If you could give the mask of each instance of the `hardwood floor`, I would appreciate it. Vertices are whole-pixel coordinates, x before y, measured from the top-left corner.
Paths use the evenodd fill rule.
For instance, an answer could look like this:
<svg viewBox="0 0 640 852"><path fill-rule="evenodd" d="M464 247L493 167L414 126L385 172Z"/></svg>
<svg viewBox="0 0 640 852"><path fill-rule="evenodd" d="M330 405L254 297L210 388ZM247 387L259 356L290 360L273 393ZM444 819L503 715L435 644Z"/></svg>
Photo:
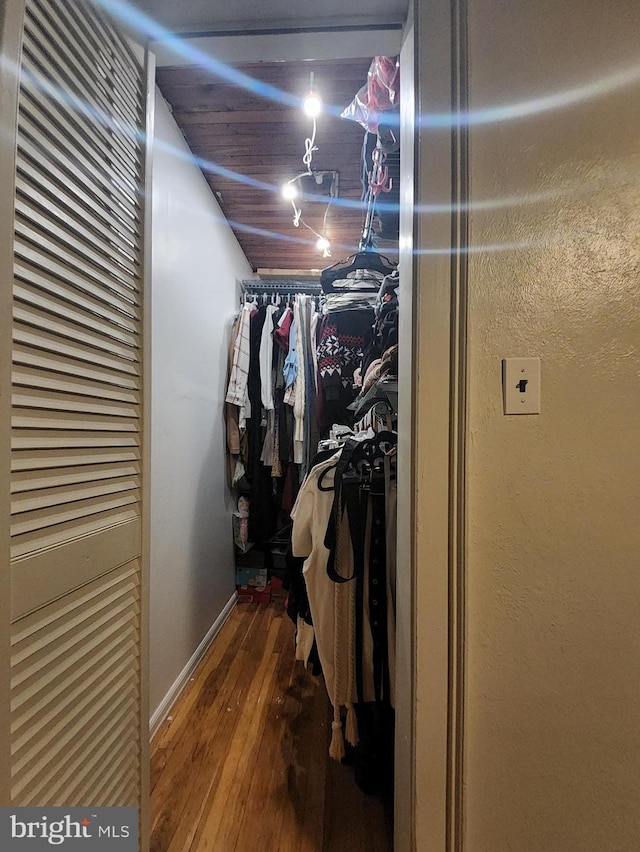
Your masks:
<svg viewBox="0 0 640 852"><path fill-rule="evenodd" d="M391 852L393 831L380 799L362 794L354 782L352 770L328 758L330 727L329 705L322 679L312 677L294 657L292 624L285 614L283 598L277 598L269 605L241 604L236 607L195 674L152 743L151 771L152 801L152 852L375 852Z"/></svg>

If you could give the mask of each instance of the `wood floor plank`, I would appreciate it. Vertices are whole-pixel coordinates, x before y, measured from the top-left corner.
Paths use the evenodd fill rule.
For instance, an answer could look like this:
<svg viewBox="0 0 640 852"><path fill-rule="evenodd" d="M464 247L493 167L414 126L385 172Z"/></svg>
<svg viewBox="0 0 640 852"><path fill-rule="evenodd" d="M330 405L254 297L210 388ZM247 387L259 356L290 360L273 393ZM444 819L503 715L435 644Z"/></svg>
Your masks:
<svg viewBox="0 0 640 852"><path fill-rule="evenodd" d="M328 758L331 714L322 678L314 678L294 657L293 628L280 597L268 605L238 604L171 712L172 722L164 724L152 744L152 852L392 852L391 828L380 801L364 795L355 784L352 771Z"/></svg>
<svg viewBox="0 0 640 852"><path fill-rule="evenodd" d="M238 708L260 669L261 656L247 645L247 634L238 647L230 670L213 702L210 717L203 720L203 727L195 729L195 760L188 761L179 769L181 786L179 791L185 804L170 841L160 852L182 852L192 847L194 836L206 811L204 807L212 789L216 789L223 771L228 749L239 720ZM269 619L268 611L258 612L251 629L255 630L256 648L261 647L265 626Z"/></svg>
<svg viewBox="0 0 640 852"><path fill-rule="evenodd" d="M261 807L253 807L253 800L250 793L254 774L260 777L261 773L256 771L256 764L262 757L262 740L265 733L266 709L278 661L277 656L273 654L279 624L272 619L262 655L259 675L255 677L246 696L233 737L230 742L218 783L210 793L201 826L195 837L195 844L199 852L214 852L218 849L226 849L230 852L236 848L244 817L247 811L255 817L261 813Z"/></svg>
<svg viewBox="0 0 640 852"><path fill-rule="evenodd" d="M300 732L311 705L312 692L308 677L295 661L286 668L289 675L285 692L276 715L276 725L279 721L277 736L280 744L279 759L274 762L269 791L269 800L274 802L274 815L270 835L270 847L285 852L296 852L299 848L307 785L306 760L301 761L298 753ZM324 742L325 732L321 724L313 733L314 738L320 737Z"/></svg>
<svg viewBox="0 0 640 852"><path fill-rule="evenodd" d="M190 745L189 736L194 724L209 705L209 697L217 697L230 668L236 657L237 648L251 627L257 611L253 613L243 621L235 616L235 610L219 636L220 642L215 642L206 655L195 674L194 681L188 684L169 714L172 720L163 723L153 740L151 746L154 757L152 763L153 791L163 768L176 749ZM187 734L187 740L182 739Z"/></svg>
<svg viewBox="0 0 640 852"><path fill-rule="evenodd" d="M154 790L165 766L182 736L189 731L193 723L193 713L197 702L202 700L202 694L206 684L209 690L215 690L226 674L226 669L235 655L235 646L244 636L251 626L251 620L243 621L235 608L225 625L225 629L218 635L190 681L185 687L178 702L171 709L168 720L163 722L152 741L151 746L155 756L152 765L151 783L150 790Z"/></svg>
<svg viewBox="0 0 640 852"><path fill-rule="evenodd" d="M247 800L251 803L270 802L269 820L260 818L261 811L252 806L245 809L241 828L236 844L235 850L249 849L254 842L262 849L274 849L274 836L279 836L282 810L285 805L287 765L283 756L283 744L286 722L283 712L288 689L293 675L293 662L289 654L289 662L283 654L284 643L280 642L280 650L275 647L272 657L276 666L267 705L264 709L263 732L255 759L265 768L253 772ZM279 626L290 632L282 614L279 618ZM282 636L284 629L277 635Z"/></svg>
<svg viewBox="0 0 640 852"><path fill-rule="evenodd" d="M239 644L250 627L252 621L243 619L238 612L234 607L223 627L209 648L191 679L182 692L179 699L170 711L171 721L165 721L159 728L151 744L153 749L162 749L174 746L176 739L176 735L180 733L181 726L187 723L191 712L195 704L199 699L203 684L213 672L218 672L218 678L225 673L219 669L225 653L233 641ZM238 632L242 633L238 639Z"/></svg>
<svg viewBox="0 0 640 852"><path fill-rule="evenodd" d="M190 721L191 735L180 736L171 759L171 768L167 765L152 797L152 811L154 818L152 840L156 837L155 819L161 818L163 824L162 839L151 851L164 852L174 848L182 849L180 844L189 833L193 818L198 812L203 798L211 782L220 770L224 757L224 752L237 720L237 715L231 711L249 687L258 667L256 656L245 647L246 633L237 648L228 648L229 661L221 680L212 673L205 683L200 700L193 709ZM250 633L254 628L259 636L259 624L269 616L257 610L251 615Z"/></svg>
<svg viewBox="0 0 640 852"><path fill-rule="evenodd" d="M306 792L300 829L299 852L321 852L327 827L324 822L325 796L326 777L330 760L328 753L331 725L331 714L323 680L319 679L318 686L311 698L309 715L302 716L298 740L297 761L306 774Z"/></svg>
<svg viewBox="0 0 640 852"><path fill-rule="evenodd" d="M322 852L371 852L365 845L366 830L363 811L364 807L363 796L354 784L349 783L350 768L330 760L326 777L324 823L326 828Z"/></svg>

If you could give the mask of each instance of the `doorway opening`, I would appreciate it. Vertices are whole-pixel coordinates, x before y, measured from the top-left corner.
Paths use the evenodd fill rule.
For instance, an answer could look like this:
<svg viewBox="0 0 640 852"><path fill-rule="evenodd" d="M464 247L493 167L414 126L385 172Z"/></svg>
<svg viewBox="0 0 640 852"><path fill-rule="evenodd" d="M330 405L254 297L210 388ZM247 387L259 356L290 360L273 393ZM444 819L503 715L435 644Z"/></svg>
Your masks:
<svg viewBox="0 0 640 852"><path fill-rule="evenodd" d="M307 282L316 280L320 267L359 249L363 225L363 207L361 203L360 164L363 136L362 128L353 123L353 141L342 143L330 137L318 135L318 150L314 162L321 171L337 171L340 176L340 199L344 198L346 204L332 206L327 220L330 224L335 216L336 234L341 226L343 236L339 236L333 241L332 258L328 262L319 257L311 263L291 260L300 245L294 239L288 244L283 240L269 239L267 235L286 231L285 225L275 225L274 199L259 198L256 194L257 184L280 184L290 178L304 150L304 116L296 116L295 122L282 121L283 110L272 104L266 110L263 102L261 112L267 114L260 120L276 118L276 121L266 121L266 134L252 124L247 92L235 90L235 104L229 103L204 115L207 111L198 86L209 88L211 97L224 96L221 92L222 87L200 77L199 84L196 78L199 72L194 69L175 69L170 66L159 68L158 77L161 91L168 98L173 114L197 157L220 205L251 262L254 273L261 274L260 280L265 290L271 290L275 278L282 283L289 281L299 283L301 270L305 270ZM327 101L330 105L342 102L342 109L348 105L366 81L366 73L372 58L370 54L359 60L339 58L324 61L325 69L333 68L338 77L334 87L329 89ZM317 62L298 63L256 64L251 68L253 78L267 77L262 81L271 85L278 77L286 83L286 74L290 75L288 84L277 87L285 91L305 90L309 79L309 68L313 66L314 83L319 86L323 83ZM287 172L280 175L264 140L280 130L279 148L286 144L291 150ZM221 157L198 150L198 143L204 144L208 138L223 143L222 147L231 158L229 163L220 162ZM237 167L232 170L245 176L248 184L241 186L237 180L224 184L230 176L221 174L222 169L215 168L207 175L206 164L228 169L232 163ZM397 231L394 238L388 239L383 247L388 254L397 257ZM360 73L358 86L345 81L348 71L358 68ZM289 216L286 203L277 198L277 215ZM222 631L212 644L212 654L222 647ZM189 109L179 106L180 95L191 100ZM246 228L247 212L258 217ZM394 53L399 54L400 30L395 28L397 48ZM311 685L301 686L296 680L296 689L314 691ZM241 161L243 156L250 156L253 150L253 164ZM180 87L178 79L181 75L191 82ZM158 735L168 744L169 729ZM152 603L152 668L154 663L153 652L153 607ZM367 829L376 821L369 819L365 821ZM384 832L378 833L380 843L384 843ZM246 743L242 747L245 755L248 747ZM344 796L337 796L340 802L344 802ZM158 836L164 836L165 825ZM281 133L286 123L288 132ZM156 828L160 823L155 813ZM261 260L252 260L253 253ZM381 223L376 221L376 226L380 231ZM222 630L228 629L229 621ZM235 112L244 113L236 117ZM229 507L228 494L226 500Z"/></svg>

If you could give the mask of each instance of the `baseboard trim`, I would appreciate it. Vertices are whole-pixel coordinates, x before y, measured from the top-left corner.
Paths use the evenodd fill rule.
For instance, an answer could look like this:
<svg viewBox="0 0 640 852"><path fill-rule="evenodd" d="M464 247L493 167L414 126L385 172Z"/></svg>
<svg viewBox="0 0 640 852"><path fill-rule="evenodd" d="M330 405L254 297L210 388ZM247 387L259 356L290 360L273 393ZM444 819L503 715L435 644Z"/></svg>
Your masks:
<svg viewBox="0 0 640 852"><path fill-rule="evenodd" d="M204 637L188 662L151 717L149 726L151 740L158 731L162 722L173 706L211 644L232 612L237 599L237 592L234 593Z"/></svg>

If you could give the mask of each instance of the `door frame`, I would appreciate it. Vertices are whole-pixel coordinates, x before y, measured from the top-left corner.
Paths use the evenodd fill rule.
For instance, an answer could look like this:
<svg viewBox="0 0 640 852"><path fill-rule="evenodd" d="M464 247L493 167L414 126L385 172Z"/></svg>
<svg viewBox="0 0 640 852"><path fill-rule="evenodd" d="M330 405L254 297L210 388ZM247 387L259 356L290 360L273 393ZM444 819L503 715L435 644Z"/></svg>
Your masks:
<svg viewBox="0 0 640 852"><path fill-rule="evenodd" d="M142 309L142 471L140 585L140 712L139 724L140 758L140 799L139 824L140 852L148 852L151 832L150 748L149 725L150 712L149 695L150 661L151 505L151 416L152 368L151 349L152 321L152 175L155 126L156 80L156 65L155 56L147 46L142 50L146 83L145 152L144 177L145 196L143 200ZM134 43L135 49L142 49Z"/></svg>
<svg viewBox="0 0 640 852"><path fill-rule="evenodd" d="M463 847L464 809L464 712L465 708L467 501L466 477L468 356L467 349L467 315L469 151L466 117L468 106L466 0L416 0L411 5L403 46L401 113L402 174L400 236L400 359L398 513L396 812L395 852L459 852Z"/></svg>
<svg viewBox="0 0 640 852"><path fill-rule="evenodd" d="M0 0L0 53L4 59L0 72L0 125L4 131L0 135L0 184L4 189L0 202L0 317L0 479L3 486L0 490L0 561L2 573L2 592L0 600L0 806L10 806L11 782L10 694L11 670L10 522L11 512L11 498L8 486L11 470L11 412L12 332L14 209L17 145L17 127L19 83L22 37L26 0Z"/></svg>

